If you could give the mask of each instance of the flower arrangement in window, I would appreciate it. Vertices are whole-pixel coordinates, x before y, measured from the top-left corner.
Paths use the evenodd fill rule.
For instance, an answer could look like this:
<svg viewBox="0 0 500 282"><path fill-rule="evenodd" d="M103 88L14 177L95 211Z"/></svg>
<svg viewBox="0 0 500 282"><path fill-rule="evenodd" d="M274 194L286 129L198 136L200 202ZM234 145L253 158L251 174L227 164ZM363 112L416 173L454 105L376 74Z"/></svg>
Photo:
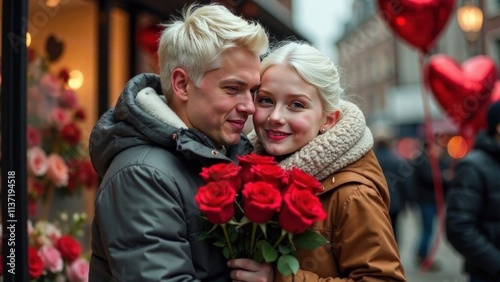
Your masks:
<svg viewBox="0 0 500 282"><path fill-rule="evenodd" d="M54 281L84 282L88 281L89 264L88 259L82 252L82 247L77 238L83 235L83 225L86 220L86 215L74 213L71 220L67 214L63 213L60 216L61 221L55 224L45 221L39 221L33 225L31 221L28 221L28 274L31 281L43 282ZM0 256L0 280L2 280L3 272L2 266L5 259L7 265L13 264L12 270L15 268L15 260L11 261L9 254Z"/></svg>
<svg viewBox="0 0 500 282"><path fill-rule="evenodd" d="M55 192L61 192L66 195L73 195L79 193L82 188L91 188L96 186L97 176L89 160L86 142L83 142L81 124L86 118L85 112L81 106L76 92L68 86L69 74L65 68L56 73L51 71L48 59L35 54L34 50L29 49L28 56L27 114L27 160L29 207L29 215L38 214L40 203L42 203L40 218L46 219Z"/></svg>

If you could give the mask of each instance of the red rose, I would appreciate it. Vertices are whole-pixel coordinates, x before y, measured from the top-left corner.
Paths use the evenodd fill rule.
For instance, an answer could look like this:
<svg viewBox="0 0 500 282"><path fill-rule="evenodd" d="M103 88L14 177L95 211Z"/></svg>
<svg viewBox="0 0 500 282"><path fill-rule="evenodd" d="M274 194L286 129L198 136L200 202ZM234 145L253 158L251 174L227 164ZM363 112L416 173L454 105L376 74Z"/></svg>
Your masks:
<svg viewBox="0 0 500 282"><path fill-rule="evenodd" d="M241 168L233 163L221 163L210 166L209 168L202 168L200 175L204 180L206 184L213 181L219 181L224 180L228 182L231 187L235 188L237 193L241 190L242 186L240 174Z"/></svg>
<svg viewBox="0 0 500 282"><path fill-rule="evenodd" d="M72 237L68 235L62 235L57 241L55 245L55 247L60 251L62 258L71 262L75 260L80 256L81 252L81 246L79 242L77 241Z"/></svg>
<svg viewBox="0 0 500 282"><path fill-rule="evenodd" d="M234 215L234 202L236 195L235 189L230 186L228 182L223 180L224 181L210 182L206 186L201 186L195 196L195 200L199 207L201 212L203 212L209 221L214 224L223 224L228 222Z"/></svg>
<svg viewBox="0 0 500 282"><path fill-rule="evenodd" d="M98 180L98 176L89 160L85 160L83 161L82 161L77 169L76 173L76 177L77 177L79 183L83 184L85 187L89 188L93 187L97 184Z"/></svg>
<svg viewBox="0 0 500 282"><path fill-rule="evenodd" d="M242 192L243 196L244 210L245 216L251 221L255 223L264 223L270 220L275 213L279 211L282 202L282 198L279 190L278 190L272 185L266 182L251 182L244 185L244 188Z"/></svg>
<svg viewBox="0 0 500 282"><path fill-rule="evenodd" d="M64 83L67 83L70 77L69 71L65 68L64 68L60 70L58 76Z"/></svg>
<svg viewBox="0 0 500 282"><path fill-rule="evenodd" d="M36 199L37 198L42 197L45 191L43 184L38 181L29 181L28 184L28 192L29 196Z"/></svg>
<svg viewBox="0 0 500 282"><path fill-rule="evenodd" d="M237 156L237 158L242 169L241 172L242 178L242 182L244 183L251 182L251 174L252 176L251 169L254 164L255 165L261 164L262 165L266 164L268 165L277 164L277 163L272 156L266 156L258 155L254 153L252 153L242 156Z"/></svg>
<svg viewBox="0 0 500 282"><path fill-rule="evenodd" d="M301 190L308 190L312 192L314 194L319 193L323 191L322 185L317 179L301 170L296 168L297 167L294 167L288 172L289 176L289 182L290 186L292 184L296 187Z"/></svg>
<svg viewBox="0 0 500 282"><path fill-rule="evenodd" d="M37 214L38 210L38 201L35 199L28 198L27 202L28 206L27 208L29 217L30 216L33 216Z"/></svg>
<svg viewBox="0 0 500 282"><path fill-rule="evenodd" d="M30 246L29 248L28 246L28 273L31 279L36 279L38 278L42 275L44 267L44 264L36 249L35 248Z"/></svg>
<svg viewBox="0 0 500 282"><path fill-rule="evenodd" d="M63 126L60 133L62 138L68 142L69 143L74 145L79 143L81 137L81 133L80 130L77 125L73 123L70 123Z"/></svg>
<svg viewBox="0 0 500 282"><path fill-rule="evenodd" d="M254 153L252 153L242 156L237 156L238 161L240 166L248 166L260 164L276 164L276 162L272 156L268 156L258 155Z"/></svg>
<svg viewBox="0 0 500 282"><path fill-rule="evenodd" d="M79 108L75 111L74 115L74 119L77 120L85 120L86 116L85 111L84 112L83 108Z"/></svg>
<svg viewBox="0 0 500 282"><path fill-rule="evenodd" d="M268 183L272 185L276 189L281 190L281 187L287 184L288 180L288 176L287 172L280 167L280 166L276 164L272 165L266 164L259 164L257 165L253 165L251 169L251 175L252 177L251 182L256 182L263 181Z"/></svg>
<svg viewBox="0 0 500 282"><path fill-rule="evenodd" d="M77 94L74 90L70 89L65 89L61 92L60 101L60 105L63 107L70 109L75 109L78 105L78 98Z"/></svg>
<svg viewBox="0 0 500 282"><path fill-rule="evenodd" d="M28 48L27 51L27 57L28 63L29 63L33 62L36 57L36 53L34 49L32 48Z"/></svg>
<svg viewBox="0 0 500 282"><path fill-rule="evenodd" d="M29 148L31 147L40 145L42 139L41 134L39 130L33 127L28 125L27 128L27 147Z"/></svg>
<svg viewBox="0 0 500 282"><path fill-rule="evenodd" d="M71 193L76 191L79 186L79 184L77 180L77 176L76 176L78 172L77 171L73 171L69 173L68 184L66 185L67 191Z"/></svg>
<svg viewBox="0 0 500 282"><path fill-rule="evenodd" d="M292 187L283 197L283 206L279 216L279 222L283 229L294 234L299 234L303 232L313 224L314 222L326 219L326 214L322 207L322 205L318 198L308 190L300 190Z"/></svg>

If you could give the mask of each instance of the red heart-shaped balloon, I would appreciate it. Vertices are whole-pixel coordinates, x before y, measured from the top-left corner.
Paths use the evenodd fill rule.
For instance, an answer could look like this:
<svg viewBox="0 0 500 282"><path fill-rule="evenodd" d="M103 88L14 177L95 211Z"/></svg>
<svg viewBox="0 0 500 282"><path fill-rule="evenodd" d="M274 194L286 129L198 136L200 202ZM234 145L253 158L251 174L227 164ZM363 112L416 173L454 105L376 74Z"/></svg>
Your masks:
<svg viewBox="0 0 500 282"><path fill-rule="evenodd" d="M431 50L436 39L445 26L453 10L455 0L401 0L397 1L391 0L378 0L378 8L382 18L387 22L389 26L394 32L408 43L426 53Z"/></svg>
<svg viewBox="0 0 500 282"><path fill-rule="evenodd" d="M480 108L472 118L472 119L462 124L460 129L462 136L464 136L471 146L477 133L482 129L486 129L487 125L487 120L486 116L489 108L493 103L500 100L500 81L496 81L494 88L490 96L486 102Z"/></svg>
<svg viewBox="0 0 500 282"><path fill-rule="evenodd" d="M457 125L461 125L466 121L472 118L479 109L486 103L487 103L495 85L497 71L494 61L486 56L477 56L469 59L460 65L450 57L446 55L439 54L430 57L424 69L424 79L438 102L448 115Z"/></svg>

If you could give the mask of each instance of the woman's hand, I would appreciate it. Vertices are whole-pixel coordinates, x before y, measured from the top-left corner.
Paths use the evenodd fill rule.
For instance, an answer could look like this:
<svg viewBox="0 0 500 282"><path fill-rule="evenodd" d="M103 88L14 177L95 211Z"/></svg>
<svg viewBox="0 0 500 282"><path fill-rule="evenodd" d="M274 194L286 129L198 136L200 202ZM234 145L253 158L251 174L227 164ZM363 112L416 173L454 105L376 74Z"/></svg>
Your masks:
<svg viewBox="0 0 500 282"><path fill-rule="evenodd" d="M242 258L240 259L235 259L228 261L228 266L233 269L230 273L230 277L235 281L248 282L266 282L274 280L274 272L273 268L270 264L264 263L259 263L253 260L249 259Z"/></svg>

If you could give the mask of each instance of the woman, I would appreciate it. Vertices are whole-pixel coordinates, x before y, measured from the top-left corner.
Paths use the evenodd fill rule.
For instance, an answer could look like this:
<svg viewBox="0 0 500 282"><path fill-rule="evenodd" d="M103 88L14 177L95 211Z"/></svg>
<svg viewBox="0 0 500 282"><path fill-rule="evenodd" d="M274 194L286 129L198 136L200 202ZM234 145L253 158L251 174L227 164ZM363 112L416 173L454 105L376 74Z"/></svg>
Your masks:
<svg viewBox="0 0 500 282"><path fill-rule="evenodd" d="M340 85L338 72L333 63L316 49L306 44L291 42L277 49L266 57L261 64L261 86L255 97L256 112L253 117L255 131L249 135L257 153L275 156L283 168L288 169L295 166L312 175L322 182L324 191L318 195L328 216L324 221L315 224L312 228L320 232L331 243L314 250L298 250L299 272L294 276L283 277L278 271L274 271L274 278L269 273L269 265L259 264L249 259L238 259L229 261L228 265L234 269L230 274L234 280L245 281L406 281L388 214L389 196L386 181L372 150L373 140L362 113L354 104L341 100L343 90Z"/></svg>

